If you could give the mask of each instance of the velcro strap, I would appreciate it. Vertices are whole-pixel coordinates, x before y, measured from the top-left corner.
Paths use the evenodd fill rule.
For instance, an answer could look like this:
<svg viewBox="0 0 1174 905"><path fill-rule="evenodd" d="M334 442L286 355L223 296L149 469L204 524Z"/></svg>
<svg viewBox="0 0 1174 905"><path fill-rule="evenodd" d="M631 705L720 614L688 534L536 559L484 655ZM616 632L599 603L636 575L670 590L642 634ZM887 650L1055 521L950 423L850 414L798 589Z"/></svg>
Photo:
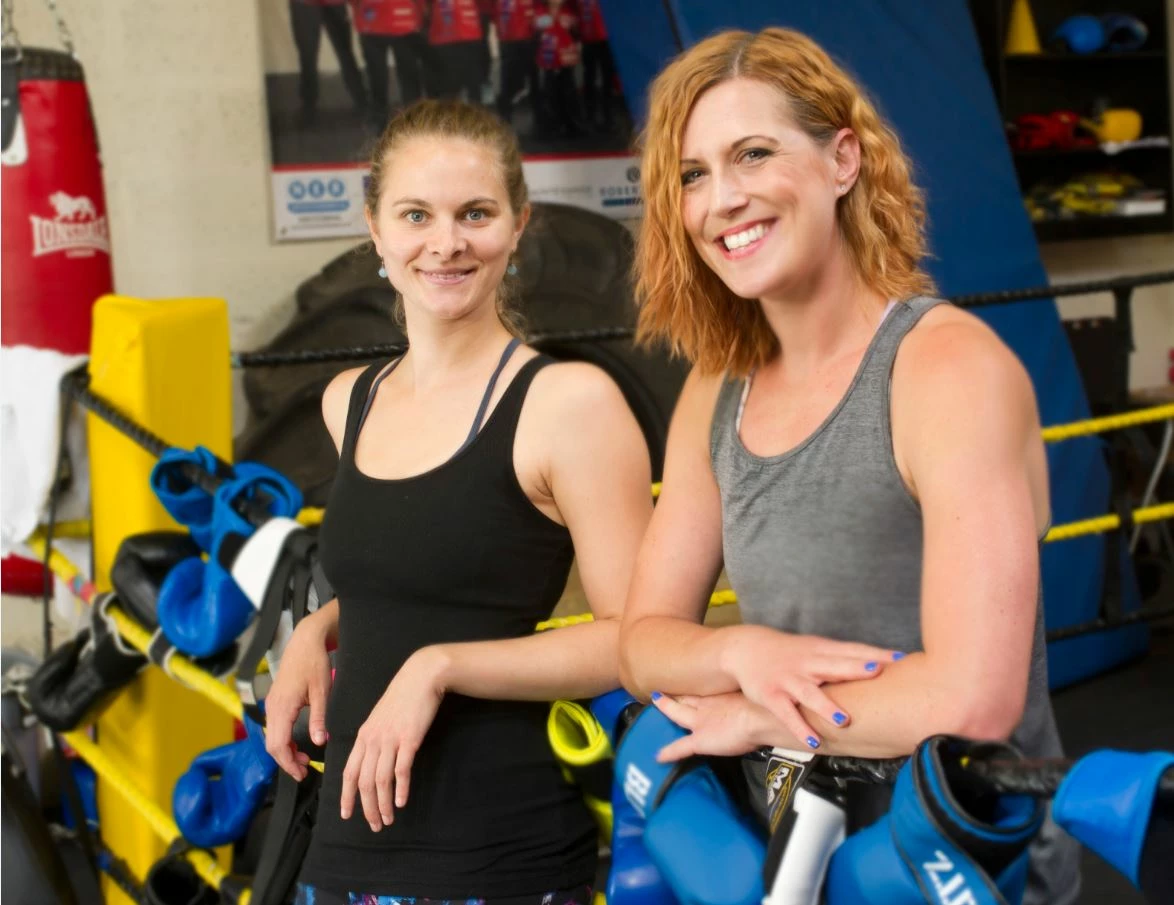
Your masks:
<svg viewBox="0 0 1174 905"><path fill-rule="evenodd" d="M221 565L230 573L237 584L258 610L262 608L278 562L281 557L288 538L292 533L307 530L294 519L275 517L269 519L244 541L230 562L221 561Z"/></svg>

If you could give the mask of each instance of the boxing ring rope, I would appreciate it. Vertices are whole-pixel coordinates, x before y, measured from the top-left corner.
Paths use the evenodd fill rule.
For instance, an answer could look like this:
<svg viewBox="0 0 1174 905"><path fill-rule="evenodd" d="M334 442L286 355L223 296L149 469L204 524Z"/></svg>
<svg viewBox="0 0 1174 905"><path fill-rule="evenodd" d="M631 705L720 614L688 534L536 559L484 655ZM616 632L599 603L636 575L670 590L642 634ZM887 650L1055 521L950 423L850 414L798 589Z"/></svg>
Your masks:
<svg viewBox="0 0 1174 905"><path fill-rule="evenodd" d="M967 308L1099 293L1108 291L1119 295L1119 315L1122 321L1121 330L1131 336L1131 327L1128 315L1128 298L1119 294L1130 294L1134 288L1174 282L1174 270L1093 281L957 296L948 300L957 306ZM234 368L294 366L303 364L371 360L402 354L408 348L403 344L384 344L368 346L319 350L303 350L286 353L247 352L230 354L230 366ZM555 332L537 332L527 336L527 341L536 345L551 343L597 342L633 338L636 330L628 325Z"/></svg>
<svg viewBox="0 0 1174 905"><path fill-rule="evenodd" d="M235 690L198 666L179 652L174 652L167 661L172 678L207 698L235 719L242 719L243 707ZM50 550L49 555L50 568L78 599L92 606L99 593L93 584L86 580L77 566L58 550ZM111 605L107 611L118 630L120 636L143 655L147 657L152 635L146 629L115 605ZM46 550L45 538L35 535L26 542L43 560Z"/></svg>
<svg viewBox="0 0 1174 905"><path fill-rule="evenodd" d="M183 840L182 834L174 821L160 808L140 791L131 779L105 756L98 745L91 740L83 729L61 733L61 738L99 775L110 783L139 813L155 832L169 845ZM227 883L229 876L206 851L191 848L182 854L203 880L237 905L248 905L252 891L245 887L238 892Z"/></svg>

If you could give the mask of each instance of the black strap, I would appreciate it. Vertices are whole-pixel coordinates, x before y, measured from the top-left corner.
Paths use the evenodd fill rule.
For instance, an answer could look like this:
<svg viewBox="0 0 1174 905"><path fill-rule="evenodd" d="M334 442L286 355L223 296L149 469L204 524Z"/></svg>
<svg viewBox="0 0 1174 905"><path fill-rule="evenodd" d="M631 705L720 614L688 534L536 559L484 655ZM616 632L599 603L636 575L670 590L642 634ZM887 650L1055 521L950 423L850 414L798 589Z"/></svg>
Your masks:
<svg viewBox="0 0 1174 905"><path fill-rule="evenodd" d="M464 442L457 452L458 454L473 442L480 430L497 382L501 374L513 353L520 344L520 340L514 336L505 348L491 377L484 393L469 434Z"/></svg>
<svg viewBox="0 0 1174 905"><path fill-rule="evenodd" d="M473 442L480 430L486 414L498 380L505 367L515 350L521 345L519 338L513 337L505 348L488 382L469 433L461 446L454 455L458 454ZM358 436L369 414L378 388L382 381L393 372L403 359L403 355L393 360L373 381L368 391L355 432L354 444L357 448Z"/></svg>
<svg viewBox="0 0 1174 905"><path fill-rule="evenodd" d="M279 772L274 803L264 841L252 883L251 905L283 905L290 897L290 891L299 873L311 838L322 776L315 771L311 771L300 783L287 774Z"/></svg>
<svg viewBox="0 0 1174 905"><path fill-rule="evenodd" d="M394 371L403 359L402 355L391 361L376 377L369 388L355 431L354 444L357 448L358 436L369 414L378 388L382 381Z"/></svg>
<svg viewBox="0 0 1174 905"><path fill-rule="evenodd" d="M300 617L293 609L304 615L305 603L300 598L308 593L312 577L311 555L316 549L317 539L310 531L295 531L287 536L269 581L252 636L237 666L237 686L247 715L260 724L264 722L253 684L260 664L272 644L283 612L289 603L295 626ZM296 595L292 603L288 596L291 591Z"/></svg>

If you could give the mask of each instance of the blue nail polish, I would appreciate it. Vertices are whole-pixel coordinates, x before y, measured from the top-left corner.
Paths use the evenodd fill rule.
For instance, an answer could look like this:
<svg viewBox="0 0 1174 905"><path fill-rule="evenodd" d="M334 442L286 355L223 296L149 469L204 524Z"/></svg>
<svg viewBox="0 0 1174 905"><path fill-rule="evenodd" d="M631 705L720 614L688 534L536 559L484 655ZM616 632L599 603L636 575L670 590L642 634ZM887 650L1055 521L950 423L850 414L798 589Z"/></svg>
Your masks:
<svg viewBox="0 0 1174 905"><path fill-rule="evenodd" d="M893 652L892 659L894 662L899 661L907 655L903 652Z"/></svg>
<svg viewBox="0 0 1174 905"><path fill-rule="evenodd" d="M847 716L843 713L838 711L833 714L833 720L837 725L841 726L847 721Z"/></svg>
<svg viewBox="0 0 1174 905"><path fill-rule="evenodd" d="M875 671L879 664L875 661L871 661L866 663L864 667L866 671L871 672Z"/></svg>
<svg viewBox="0 0 1174 905"><path fill-rule="evenodd" d="M661 692L657 691L653 691L651 695L651 701L655 701L659 700L663 696Z"/></svg>
<svg viewBox="0 0 1174 905"><path fill-rule="evenodd" d="M813 749L818 748L820 743L815 737L810 736L806 739L807 745Z"/></svg>

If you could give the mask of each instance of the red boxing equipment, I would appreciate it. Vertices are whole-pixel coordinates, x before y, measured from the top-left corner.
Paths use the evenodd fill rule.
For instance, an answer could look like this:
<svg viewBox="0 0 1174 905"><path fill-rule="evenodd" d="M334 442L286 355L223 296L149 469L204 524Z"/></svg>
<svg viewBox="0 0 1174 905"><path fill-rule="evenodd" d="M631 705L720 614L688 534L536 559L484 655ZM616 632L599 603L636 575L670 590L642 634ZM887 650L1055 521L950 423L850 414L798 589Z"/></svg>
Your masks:
<svg viewBox="0 0 1174 905"><path fill-rule="evenodd" d="M4 346L28 346L71 354L86 354L90 349L92 303L113 288L109 232L97 139L81 66L71 54L36 48L5 47L3 53L2 190L2 333ZM6 593L40 594L43 580L39 569L10 556L3 561L0 583Z"/></svg>

